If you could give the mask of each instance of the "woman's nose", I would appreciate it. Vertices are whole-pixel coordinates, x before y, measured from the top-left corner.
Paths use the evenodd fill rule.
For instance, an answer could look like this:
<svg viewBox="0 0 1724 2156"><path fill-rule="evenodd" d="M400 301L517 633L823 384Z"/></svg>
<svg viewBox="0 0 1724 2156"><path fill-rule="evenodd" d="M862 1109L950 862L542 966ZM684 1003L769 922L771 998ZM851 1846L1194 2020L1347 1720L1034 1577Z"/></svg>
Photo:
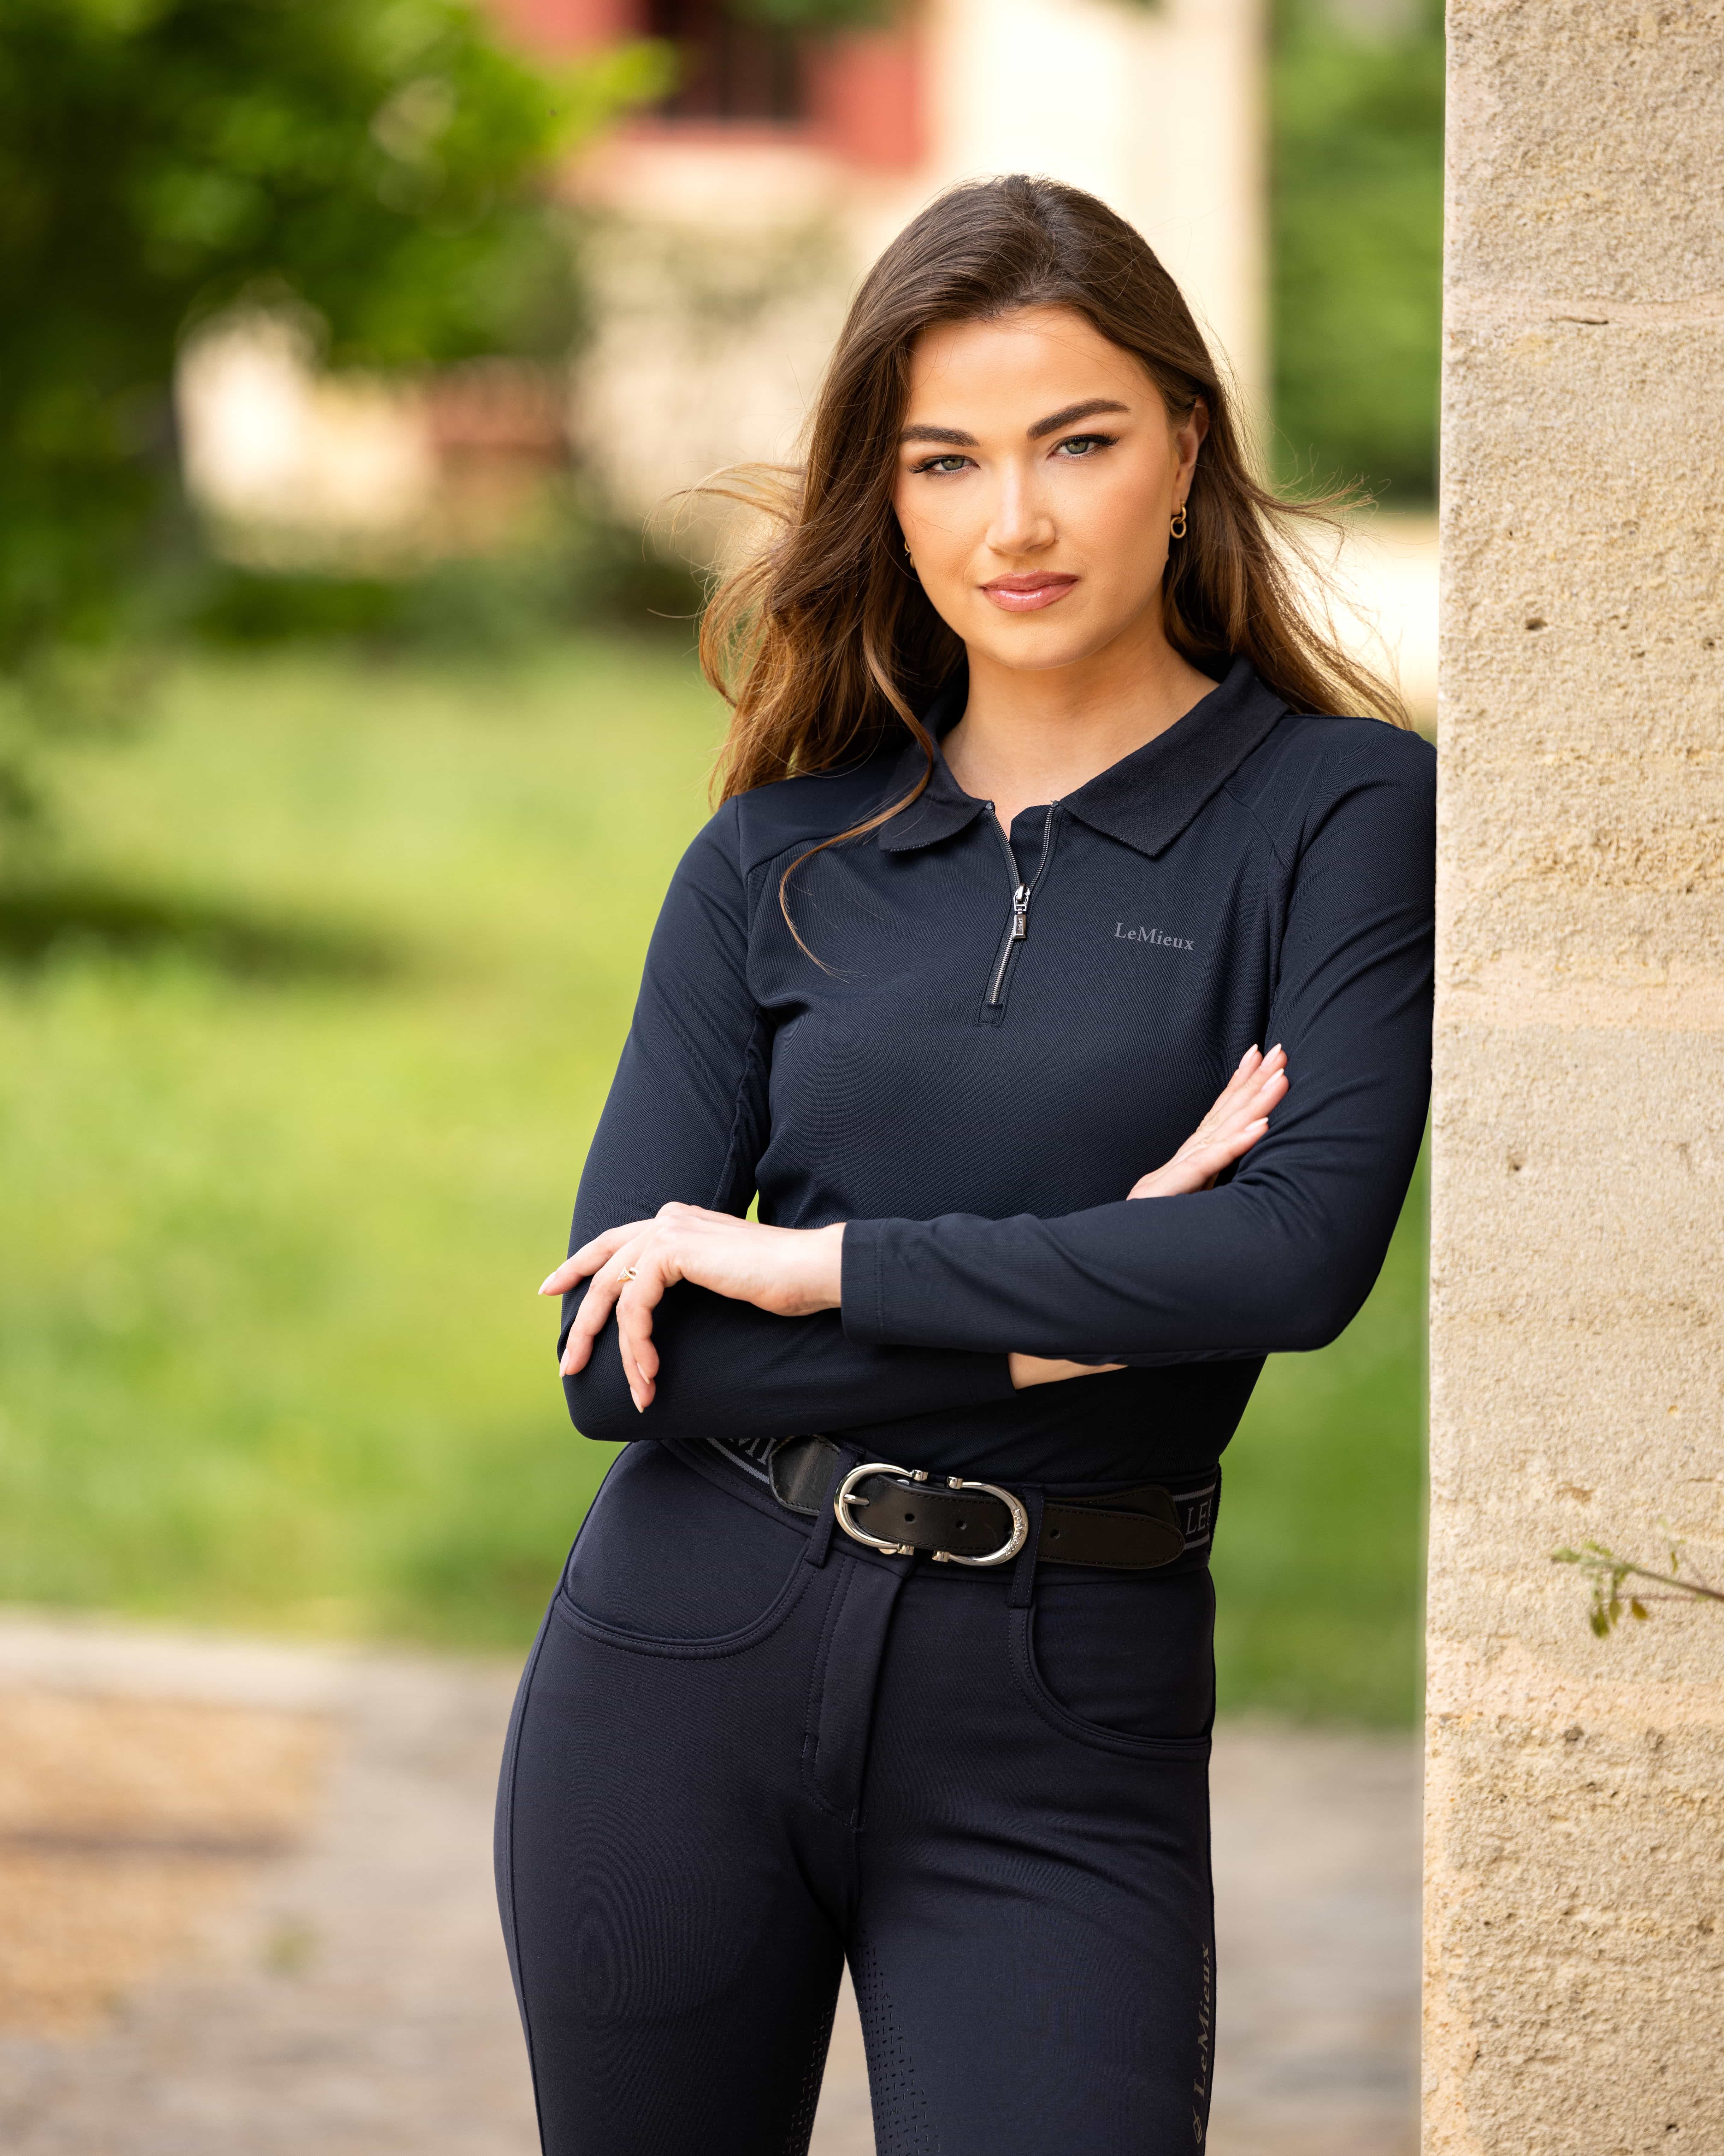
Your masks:
<svg viewBox="0 0 1724 2156"><path fill-rule="evenodd" d="M994 552L1008 555L1022 554L1043 550L1054 538L1054 526L1027 475L1008 470L1002 475L987 534L988 545Z"/></svg>

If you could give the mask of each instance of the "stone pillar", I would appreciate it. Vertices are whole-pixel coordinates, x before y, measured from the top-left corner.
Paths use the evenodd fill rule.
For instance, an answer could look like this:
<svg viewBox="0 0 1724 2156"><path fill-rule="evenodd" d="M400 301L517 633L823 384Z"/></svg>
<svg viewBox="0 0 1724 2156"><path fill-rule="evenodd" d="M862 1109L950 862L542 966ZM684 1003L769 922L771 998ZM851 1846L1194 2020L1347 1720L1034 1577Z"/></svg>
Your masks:
<svg viewBox="0 0 1724 2156"><path fill-rule="evenodd" d="M1724 59L1721 0L1452 0L1444 494L1443 767L1433 1235L1426 2156L1713 2156L1724 2148L1724 1605L1663 1603L1604 1640L1587 1630L1585 1583L1548 1553L1590 1537L1655 1561L1674 1533L1716 1584L1724 1573Z"/></svg>

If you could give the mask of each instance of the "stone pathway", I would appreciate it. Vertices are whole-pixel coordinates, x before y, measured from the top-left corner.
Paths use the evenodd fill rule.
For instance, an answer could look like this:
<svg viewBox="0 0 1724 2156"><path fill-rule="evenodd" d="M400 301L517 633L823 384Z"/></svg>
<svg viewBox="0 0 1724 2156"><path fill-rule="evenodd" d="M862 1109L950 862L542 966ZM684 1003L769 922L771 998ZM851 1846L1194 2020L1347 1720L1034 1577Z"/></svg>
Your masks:
<svg viewBox="0 0 1724 2156"><path fill-rule="evenodd" d="M24 1616L0 1620L0 2149L22 2156L533 2156L532 2105L491 1895L488 1850L492 1779L514 1672L494 1665L286 1649ZM1212 2156L1406 2156L1415 2149L1417 1758L1407 1742L1238 1725L1217 1739L1215 1798L1222 1982ZM867 2156L872 2148L859 2033L846 1996L815 2137L815 2156Z"/></svg>
<svg viewBox="0 0 1724 2156"><path fill-rule="evenodd" d="M1217 2072L1209 2156L1416 2156L1418 2143L1419 1901L1422 1866L1419 1756L1414 1739L1234 1723L1217 1734L1213 1774L1218 1979Z"/></svg>

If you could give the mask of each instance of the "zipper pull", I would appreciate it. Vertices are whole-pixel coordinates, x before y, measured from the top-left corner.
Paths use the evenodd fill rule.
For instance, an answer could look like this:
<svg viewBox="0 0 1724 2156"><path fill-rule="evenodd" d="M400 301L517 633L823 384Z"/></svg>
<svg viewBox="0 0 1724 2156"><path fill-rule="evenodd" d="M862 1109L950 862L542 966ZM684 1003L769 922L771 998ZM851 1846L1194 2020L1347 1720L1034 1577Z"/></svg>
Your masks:
<svg viewBox="0 0 1724 2156"><path fill-rule="evenodd" d="M1013 915L1010 940L1015 942L1026 940L1027 932L1027 916L1030 897L1029 887L1021 883L1015 889L1012 900Z"/></svg>

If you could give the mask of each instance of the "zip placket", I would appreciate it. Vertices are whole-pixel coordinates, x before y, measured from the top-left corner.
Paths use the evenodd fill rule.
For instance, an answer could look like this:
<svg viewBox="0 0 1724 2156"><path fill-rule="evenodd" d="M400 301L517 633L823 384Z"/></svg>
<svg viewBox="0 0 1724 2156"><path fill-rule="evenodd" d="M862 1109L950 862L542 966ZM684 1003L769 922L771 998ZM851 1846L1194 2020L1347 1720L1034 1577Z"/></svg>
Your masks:
<svg viewBox="0 0 1724 2156"><path fill-rule="evenodd" d="M1008 836L1000 824L991 802L988 807L988 819L1000 841L1010 868L1013 888L1010 922L991 978L984 1008L996 1009L1003 1009L1006 984L1014 954L1027 937L1030 904L1048 865L1059 803L1050 803L1045 820L1041 852L1034 874L1027 883L1021 880L1021 872Z"/></svg>

